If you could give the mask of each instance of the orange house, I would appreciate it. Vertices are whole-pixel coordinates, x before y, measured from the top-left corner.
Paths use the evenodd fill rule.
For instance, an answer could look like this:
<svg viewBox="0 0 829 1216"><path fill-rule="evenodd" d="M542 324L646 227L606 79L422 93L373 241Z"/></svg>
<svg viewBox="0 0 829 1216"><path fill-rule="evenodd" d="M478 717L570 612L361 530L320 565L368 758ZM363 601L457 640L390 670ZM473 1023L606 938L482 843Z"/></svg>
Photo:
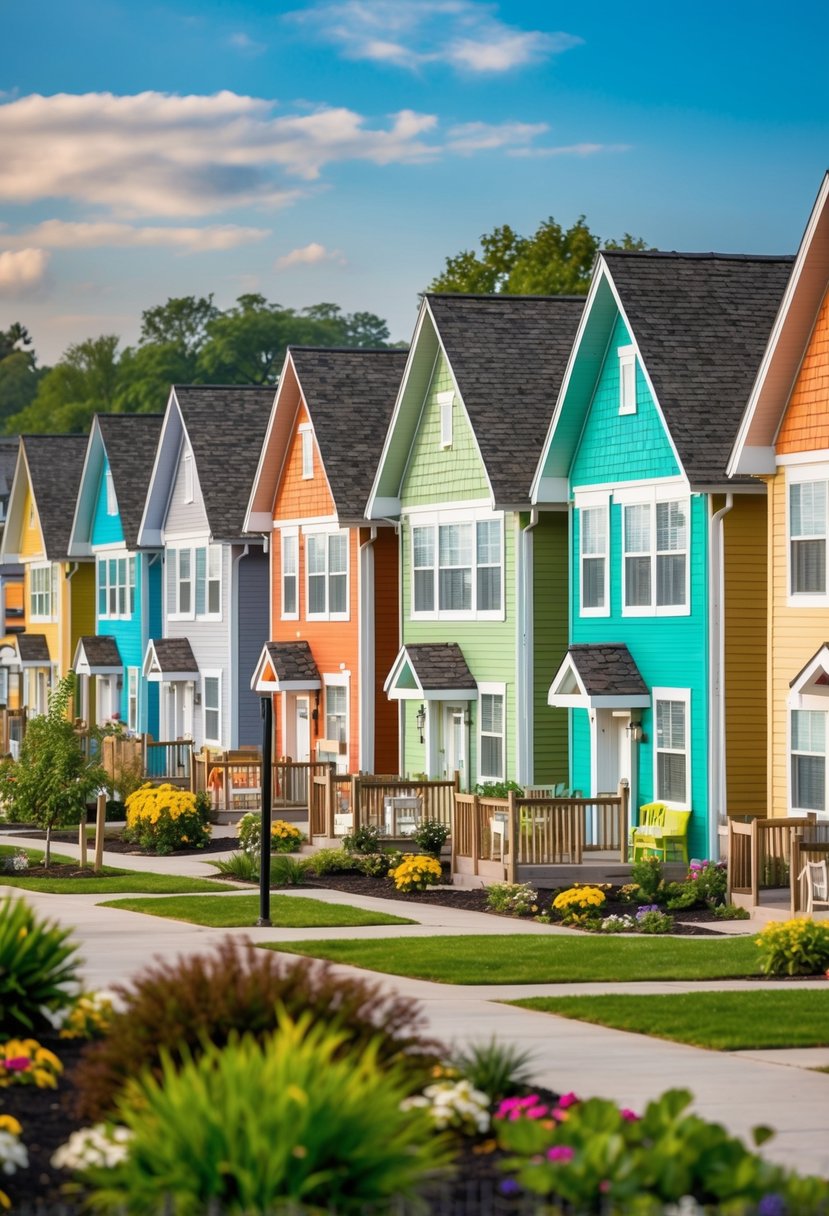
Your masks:
<svg viewBox="0 0 829 1216"><path fill-rule="evenodd" d="M246 532L264 532L271 540L271 641L263 649L255 675L255 688L274 694L275 753L297 760L334 759L339 771L397 773L399 762L398 708L383 695L383 682L399 648L398 547L395 525L367 521L366 506L406 361L406 351L288 349L247 511Z"/></svg>

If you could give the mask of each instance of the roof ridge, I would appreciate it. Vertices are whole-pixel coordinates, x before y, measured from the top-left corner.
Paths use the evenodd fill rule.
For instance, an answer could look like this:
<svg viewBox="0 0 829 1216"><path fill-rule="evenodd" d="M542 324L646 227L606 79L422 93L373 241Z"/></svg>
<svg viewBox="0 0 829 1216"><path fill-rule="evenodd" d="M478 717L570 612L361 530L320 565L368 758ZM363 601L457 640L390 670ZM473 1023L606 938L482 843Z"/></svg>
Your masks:
<svg viewBox="0 0 829 1216"><path fill-rule="evenodd" d="M586 295L570 294L516 294L504 292L482 293L447 292L424 292L424 296L428 299L450 299L521 302L534 301L571 301L584 302Z"/></svg>
<svg viewBox="0 0 829 1216"><path fill-rule="evenodd" d="M301 351L317 353L345 353L358 355L363 354L399 355L407 353L407 348L399 347L358 347L336 346L331 347L296 344L289 344L286 350L295 351Z"/></svg>
<svg viewBox="0 0 829 1216"><path fill-rule="evenodd" d="M725 253L713 251L639 250L608 249L599 251L601 256L620 257L627 259L639 258L656 260L661 259L715 260L732 261L779 262L789 262L794 260L794 254L771 254Z"/></svg>

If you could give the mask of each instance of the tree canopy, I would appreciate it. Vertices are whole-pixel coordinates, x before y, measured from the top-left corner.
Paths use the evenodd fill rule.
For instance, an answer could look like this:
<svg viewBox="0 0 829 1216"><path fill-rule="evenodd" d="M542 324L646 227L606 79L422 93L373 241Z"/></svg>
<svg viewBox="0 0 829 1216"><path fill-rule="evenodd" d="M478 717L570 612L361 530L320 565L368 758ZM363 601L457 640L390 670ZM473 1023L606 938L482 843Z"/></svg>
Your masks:
<svg viewBox="0 0 829 1216"><path fill-rule="evenodd" d="M618 239L603 239L590 231L584 216L580 217L566 230L552 216L541 222L533 236L522 236L508 225L499 226L480 237L481 253L465 250L447 258L443 272L431 281L428 291L482 294L493 293L536 295L585 294L588 289L592 267L597 253L601 248L639 250L649 248L644 241L627 234Z"/></svg>
<svg viewBox="0 0 829 1216"><path fill-rule="evenodd" d="M14 322L7 331L0 330L0 429L4 425L7 417L24 409L35 396L40 381L45 371L37 368L35 352L31 348L32 340L26 328L18 322Z"/></svg>

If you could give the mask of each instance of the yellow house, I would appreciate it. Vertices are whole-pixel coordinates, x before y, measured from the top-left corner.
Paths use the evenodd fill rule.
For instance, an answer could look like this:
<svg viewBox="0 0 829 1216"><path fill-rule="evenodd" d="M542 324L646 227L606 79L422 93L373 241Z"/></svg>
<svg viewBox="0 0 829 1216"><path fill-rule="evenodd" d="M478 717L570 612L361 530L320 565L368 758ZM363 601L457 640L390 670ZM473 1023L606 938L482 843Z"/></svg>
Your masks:
<svg viewBox="0 0 829 1216"><path fill-rule="evenodd" d="M819 818L829 819L827 795L827 749L829 745L829 577L827 573L827 540L829 529L829 188L827 173L812 211L753 391L748 403L728 469L732 476L749 474L761 477L768 486L768 781L768 814L775 817L817 812Z"/></svg>
<svg viewBox="0 0 829 1216"><path fill-rule="evenodd" d="M20 705L30 713L45 713L50 687L70 670L77 641L82 634L94 634L95 618L94 608L95 578L93 561L69 560L67 553L73 516L87 445L85 435L29 435L21 437L0 555L0 563L23 565L23 632L14 637L11 665L17 665L20 675Z"/></svg>

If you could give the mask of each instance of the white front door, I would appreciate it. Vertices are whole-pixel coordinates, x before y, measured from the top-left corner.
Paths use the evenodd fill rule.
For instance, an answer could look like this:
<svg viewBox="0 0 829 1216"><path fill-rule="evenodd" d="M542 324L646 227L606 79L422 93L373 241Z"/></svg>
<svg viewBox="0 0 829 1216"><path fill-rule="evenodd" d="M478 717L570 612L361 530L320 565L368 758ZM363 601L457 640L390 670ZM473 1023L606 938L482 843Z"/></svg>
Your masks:
<svg viewBox="0 0 829 1216"><path fill-rule="evenodd" d="M295 726L295 748L294 761L301 763L310 762L310 705L308 696L297 696L296 701Z"/></svg>
<svg viewBox="0 0 829 1216"><path fill-rule="evenodd" d="M194 686L192 681L175 681L165 683L165 737L169 741L193 736L193 694Z"/></svg>
<svg viewBox="0 0 829 1216"><path fill-rule="evenodd" d="M621 715L610 710L597 710L595 730L595 780L593 794L616 794L621 778L630 779L630 744L628 728L631 716L627 713Z"/></svg>
<svg viewBox="0 0 829 1216"><path fill-rule="evenodd" d="M444 707L443 722L443 774L446 779L452 780L456 771L460 774L460 790L467 790L466 755L466 732L464 724L464 712L462 707L448 705Z"/></svg>

